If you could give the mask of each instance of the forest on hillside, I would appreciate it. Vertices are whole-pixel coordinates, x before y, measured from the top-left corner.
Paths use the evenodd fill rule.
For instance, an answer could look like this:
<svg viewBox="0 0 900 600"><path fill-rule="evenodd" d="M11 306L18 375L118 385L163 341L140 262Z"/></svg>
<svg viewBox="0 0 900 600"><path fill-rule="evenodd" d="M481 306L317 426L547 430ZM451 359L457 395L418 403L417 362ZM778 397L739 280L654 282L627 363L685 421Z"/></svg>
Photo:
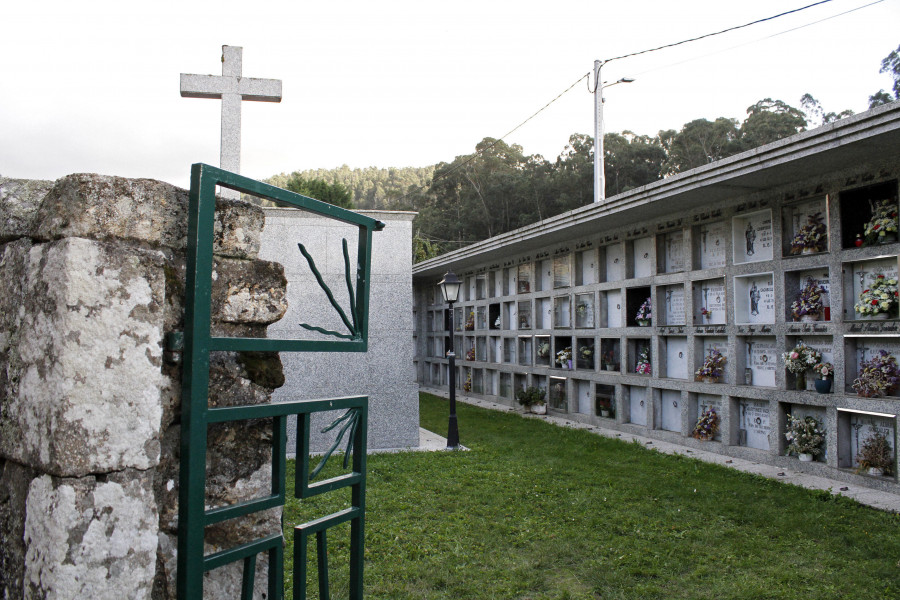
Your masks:
<svg viewBox="0 0 900 600"><path fill-rule="evenodd" d="M488 137L477 143L473 152L433 166L423 167L352 169L346 165L336 169L316 169L276 175L266 181L278 186L345 207L364 209L413 210L419 213L414 222L413 258L416 262L544 219L593 202L593 138L587 134L572 134L558 158L549 160L540 155L527 155L521 146ZM851 115L853 111L827 112L815 98L805 93L798 108L768 97L748 107L744 121L725 117L692 120L679 130L662 130L652 137L627 131L604 134L606 197L612 196ZM900 46L881 62L881 72L891 74L895 83L890 91L881 90L869 97L869 108L900 100Z"/></svg>

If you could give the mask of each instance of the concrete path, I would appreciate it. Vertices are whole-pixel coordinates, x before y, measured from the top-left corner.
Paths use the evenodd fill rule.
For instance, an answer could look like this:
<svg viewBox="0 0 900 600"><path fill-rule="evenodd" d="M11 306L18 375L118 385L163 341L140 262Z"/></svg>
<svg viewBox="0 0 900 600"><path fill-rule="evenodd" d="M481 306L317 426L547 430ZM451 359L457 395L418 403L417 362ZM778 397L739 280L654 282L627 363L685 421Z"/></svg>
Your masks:
<svg viewBox="0 0 900 600"><path fill-rule="evenodd" d="M867 506L886 511L900 513L900 495L868 488L809 474L801 473L790 469L727 456L712 452L698 450L675 444L619 431L576 422L563 418L544 415L526 414L522 417L540 419L559 426L586 430L605 437L629 442L633 440L662 453L685 456L796 485L809 489L829 491L834 494L849 497ZM457 396L458 401L488 409L506 412L520 412L514 408L481 399L464 396ZM422 388L421 391L439 395L446 395L440 390Z"/></svg>

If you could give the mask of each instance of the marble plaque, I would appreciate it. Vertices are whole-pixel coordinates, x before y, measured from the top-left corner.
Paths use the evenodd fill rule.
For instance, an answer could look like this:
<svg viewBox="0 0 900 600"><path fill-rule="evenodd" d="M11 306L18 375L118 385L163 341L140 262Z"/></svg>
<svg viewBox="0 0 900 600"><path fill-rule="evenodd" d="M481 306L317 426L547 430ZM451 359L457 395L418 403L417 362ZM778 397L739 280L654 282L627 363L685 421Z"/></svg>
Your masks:
<svg viewBox="0 0 900 600"><path fill-rule="evenodd" d="M660 395L661 399L661 428L668 431L681 432L681 406L682 398L680 392L673 390L662 390Z"/></svg>
<svg viewBox="0 0 900 600"><path fill-rule="evenodd" d="M728 227L725 222L719 222L703 225L699 229L700 269L718 268L726 266L726 251L727 245Z"/></svg>
<svg viewBox="0 0 900 600"><path fill-rule="evenodd" d="M887 278L897 279L898 275L897 262L896 257L891 259L882 259L863 262L855 263L853 267L853 289L854 297L847 300L848 314L855 315L858 319L858 314L853 310L853 306L859 299L860 293L865 289L869 288L878 275L882 274Z"/></svg>
<svg viewBox="0 0 900 600"><path fill-rule="evenodd" d="M575 391L577 395L577 412L581 414L590 415L592 414L591 397L591 387L590 382L584 381L577 381L575 387Z"/></svg>
<svg viewBox="0 0 900 600"><path fill-rule="evenodd" d="M694 424L699 420L703 412L711 408L715 409L720 419L720 424L724 414L722 408L722 397L717 395L707 394L698 394L697 399L698 409L695 417ZM721 440L721 428L713 437L714 440Z"/></svg>
<svg viewBox="0 0 900 600"><path fill-rule="evenodd" d="M734 217L733 224L734 262L737 264L751 262L759 262L773 259L773 242L772 219L771 211L765 210L742 216Z"/></svg>
<svg viewBox="0 0 900 600"><path fill-rule="evenodd" d="M687 343L686 338L680 337L665 337L666 351L666 371L665 376L671 378L688 379L687 348Z"/></svg>
<svg viewBox="0 0 900 600"><path fill-rule="evenodd" d="M727 321L727 313L725 287L724 282L719 280L712 280L700 282L698 291L695 296L697 323L704 323L701 319L701 310L704 306L712 313L708 323L712 324L725 324Z"/></svg>
<svg viewBox="0 0 900 600"><path fill-rule="evenodd" d="M647 237L633 240L634 262L634 278L647 277L652 275L653 237Z"/></svg>
<svg viewBox="0 0 900 600"><path fill-rule="evenodd" d="M553 287L558 288L569 287L571 284L570 269L570 262L568 256L554 258L553 263Z"/></svg>
<svg viewBox="0 0 900 600"><path fill-rule="evenodd" d="M620 281L625 279L625 260L624 249L621 244L616 244L606 247L606 271L607 275L606 280L610 282Z"/></svg>
<svg viewBox="0 0 900 600"><path fill-rule="evenodd" d="M580 285L587 285L595 283L595 250L586 250L578 254L578 265L580 268Z"/></svg>
<svg viewBox="0 0 900 600"><path fill-rule="evenodd" d="M683 231L677 231L666 234L665 239L665 268L666 272L678 272L683 271L685 267L684 254L684 235Z"/></svg>
<svg viewBox="0 0 900 600"><path fill-rule="evenodd" d="M611 328L622 326L622 315L621 311L622 295L620 291L614 290L606 292L607 304L607 326Z"/></svg>
<svg viewBox="0 0 900 600"><path fill-rule="evenodd" d="M647 421L646 402L648 401L647 396L647 388L642 387L630 386L630 414L629 416L630 422L638 425L647 426Z"/></svg>
<svg viewBox="0 0 900 600"><path fill-rule="evenodd" d="M664 287L665 317L665 325L685 325L684 291L683 285L674 285Z"/></svg>
<svg viewBox="0 0 900 600"><path fill-rule="evenodd" d="M739 404L739 429L746 431L745 441L742 445L749 447L765 450L769 450L769 404L764 401L742 400Z"/></svg>
<svg viewBox="0 0 900 600"><path fill-rule="evenodd" d="M818 214L827 227L826 212L826 202L824 197L819 199L805 202L794 205L786 209L788 213L788 219L786 223L787 232L785 234L785 238L786 249L790 250L792 240L796 236L800 229L808 225L810 217Z"/></svg>
<svg viewBox="0 0 900 600"><path fill-rule="evenodd" d="M857 371L862 361L870 360L882 350L886 351L893 355L895 358L900 359L900 338L857 338L856 353L856 357ZM817 347L820 351L822 349Z"/></svg>
<svg viewBox="0 0 900 600"><path fill-rule="evenodd" d="M735 278L735 300L736 322L753 324L760 323L775 323L775 296L772 273Z"/></svg>
<svg viewBox="0 0 900 600"><path fill-rule="evenodd" d="M752 371L752 385L774 387L776 379L776 366L779 352L774 338L748 338L746 344L747 350L746 363Z"/></svg>

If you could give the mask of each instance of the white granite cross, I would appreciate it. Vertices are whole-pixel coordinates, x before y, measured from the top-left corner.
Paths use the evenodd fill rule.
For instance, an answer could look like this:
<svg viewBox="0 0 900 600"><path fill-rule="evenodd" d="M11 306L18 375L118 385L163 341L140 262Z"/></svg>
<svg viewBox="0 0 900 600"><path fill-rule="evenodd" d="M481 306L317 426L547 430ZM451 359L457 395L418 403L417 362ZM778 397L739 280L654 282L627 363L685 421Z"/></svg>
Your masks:
<svg viewBox="0 0 900 600"><path fill-rule="evenodd" d="M240 173L241 105L242 100L257 101L280 102L282 97L282 80L249 78L242 77L242 47L222 45L222 76L186 74L180 74L180 92L182 97L222 99L220 163L222 169L236 173ZM222 189L222 196L238 198L240 193L229 190Z"/></svg>

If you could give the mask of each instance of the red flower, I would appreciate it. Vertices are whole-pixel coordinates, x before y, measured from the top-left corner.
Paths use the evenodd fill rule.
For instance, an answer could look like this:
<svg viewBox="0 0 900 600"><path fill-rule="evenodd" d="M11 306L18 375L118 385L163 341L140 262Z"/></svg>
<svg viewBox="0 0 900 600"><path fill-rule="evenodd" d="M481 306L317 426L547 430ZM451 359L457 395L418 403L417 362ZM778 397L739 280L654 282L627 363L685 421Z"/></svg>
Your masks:
<svg viewBox="0 0 900 600"><path fill-rule="evenodd" d="M884 279L885 276L882 274L878 274L877 277L877 279Z"/></svg>
<svg viewBox="0 0 900 600"><path fill-rule="evenodd" d="M878 224L873 227L873 231L876 231L880 229L881 225L879 224Z"/></svg>
<svg viewBox="0 0 900 600"><path fill-rule="evenodd" d="M873 299L871 302L871 303L873 306L878 304L878 301Z"/></svg>

